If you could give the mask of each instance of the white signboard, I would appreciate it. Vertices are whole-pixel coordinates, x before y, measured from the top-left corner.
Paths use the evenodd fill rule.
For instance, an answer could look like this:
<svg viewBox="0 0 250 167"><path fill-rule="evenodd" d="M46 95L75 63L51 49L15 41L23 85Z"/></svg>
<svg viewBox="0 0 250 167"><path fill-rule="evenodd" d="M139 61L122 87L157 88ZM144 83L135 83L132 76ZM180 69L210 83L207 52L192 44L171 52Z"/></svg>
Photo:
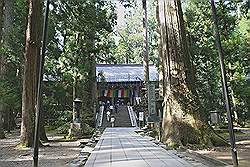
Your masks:
<svg viewBox="0 0 250 167"><path fill-rule="evenodd" d="M139 112L139 121L143 121L144 119L144 113L143 112Z"/></svg>

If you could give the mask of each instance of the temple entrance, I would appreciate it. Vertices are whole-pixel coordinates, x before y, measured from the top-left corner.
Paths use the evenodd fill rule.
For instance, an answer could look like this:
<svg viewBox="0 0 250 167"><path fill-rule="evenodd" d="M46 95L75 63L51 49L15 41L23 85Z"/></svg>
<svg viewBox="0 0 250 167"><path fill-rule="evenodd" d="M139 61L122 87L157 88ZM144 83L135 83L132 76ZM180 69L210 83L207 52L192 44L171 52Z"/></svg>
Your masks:
<svg viewBox="0 0 250 167"><path fill-rule="evenodd" d="M102 127L137 127L139 115L137 110L134 110L134 106L140 104L141 100L142 93L145 88L143 81L144 75L143 66L138 64L97 64L96 68L97 80L97 88L99 105L98 108L99 110L96 117L97 121L97 126ZM150 82L158 82L158 74L154 65L150 65ZM111 118L115 118L114 126L112 126Z"/></svg>

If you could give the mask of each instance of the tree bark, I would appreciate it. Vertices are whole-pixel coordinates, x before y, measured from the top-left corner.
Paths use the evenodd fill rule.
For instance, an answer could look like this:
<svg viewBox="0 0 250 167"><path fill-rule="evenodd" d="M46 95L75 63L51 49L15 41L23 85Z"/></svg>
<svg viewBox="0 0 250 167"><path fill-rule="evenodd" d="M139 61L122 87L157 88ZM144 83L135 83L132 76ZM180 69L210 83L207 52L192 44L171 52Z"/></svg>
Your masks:
<svg viewBox="0 0 250 167"><path fill-rule="evenodd" d="M86 124L86 123L93 127L94 127L95 115L95 104L97 100L97 96L96 94L97 90L96 77L96 63L95 46L95 42L96 30L97 28L95 24L96 23L94 20L92 30L88 32L88 39L87 43L89 50L86 52L88 53L85 66L87 67L87 75L83 85L84 97L82 99L83 105L82 103L83 110L81 111L85 112L82 115L81 122L82 124ZM93 13L89 14L92 15L96 20L96 10L97 10L95 6L97 0L93 0L92 3ZM93 118L87 122L86 122L86 114L87 116Z"/></svg>
<svg viewBox="0 0 250 167"><path fill-rule="evenodd" d="M72 93L72 99L73 105L72 103L73 109L72 108L73 112L73 116L72 119L73 119L72 123L74 123L76 119L77 116L76 111L74 100L76 99L77 95L76 95L77 81L77 77L75 77L73 78Z"/></svg>
<svg viewBox="0 0 250 167"><path fill-rule="evenodd" d="M12 109L10 108L8 108L8 111L4 113L4 117L3 115L4 121L4 126L3 124L5 131L6 129L9 133L12 129L13 131L16 127L15 118L15 116Z"/></svg>
<svg viewBox="0 0 250 167"><path fill-rule="evenodd" d="M92 119L95 119L96 111L96 107L98 102L97 101L97 89L96 74L96 60L95 62L96 58L95 53L93 53L92 58L93 56L93 61L90 63L92 63L91 68L92 66L91 70L91 74L90 85L92 85L91 89L92 105L92 110L94 118Z"/></svg>
<svg viewBox="0 0 250 167"><path fill-rule="evenodd" d="M3 38L3 42L6 48L7 46L8 48L10 41L10 39L9 39L11 35L10 34L12 31L13 27L14 13L13 14L14 8L14 0L4 0L4 23Z"/></svg>
<svg viewBox="0 0 250 167"><path fill-rule="evenodd" d="M45 126L44 117L44 111L42 115L41 113L40 122L39 132L40 130L39 134L40 140L47 142L48 140L45 129L44 124Z"/></svg>
<svg viewBox="0 0 250 167"><path fill-rule="evenodd" d="M21 145L28 147L32 146L33 142L34 126L35 104L36 104L37 81L37 70L38 66L37 64L40 53L40 33L41 35L40 29L41 25L40 24L41 15L40 4L40 0L28 0L28 9L29 7L28 13L26 33L25 53L24 56L24 70L23 83L22 106L22 113L21 136L21 140L20 138Z"/></svg>
<svg viewBox="0 0 250 167"><path fill-rule="evenodd" d="M3 26L2 27L2 42L1 44L3 53L1 55L1 73L0 71L1 78L4 82L7 81L7 71L12 70L14 70L13 69L8 68L7 57L9 55L6 55L5 51L6 49L7 51L11 44L10 39L13 27L13 18L14 4L14 0L3 0L1 3L4 5L1 22L2 22ZM0 104L1 106L0 112L4 112L2 114L4 130L5 129L9 131L13 128L10 128L10 127L13 122L13 118L10 117L11 113L13 115L11 112L11 108L6 105L2 104Z"/></svg>
<svg viewBox="0 0 250 167"><path fill-rule="evenodd" d="M42 111L40 115L40 120L39 133L40 131L39 136L40 140L44 141L48 141L47 134L46 136L46 131L44 125L45 125L44 114L45 114L43 108L43 107L40 108ZM41 58L40 53L37 59L37 89L38 87L39 78L40 60ZM42 16L42 8L40 8L40 14L39 12L40 17L38 18L43 18L43 19L39 19L36 24L41 25L43 24L42 21L44 19ZM42 41L42 28L40 32L38 37L38 41ZM42 102L43 98L41 98L41 107L43 103Z"/></svg>
<svg viewBox="0 0 250 167"><path fill-rule="evenodd" d="M4 1L2 0L0 2L0 50L2 50L3 45L2 41L3 31L2 33L3 27L3 21L4 17L3 15L4 5ZM0 98L0 139L5 138L5 136L3 126L3 107L4 107L2 102ZM0 51L0 80L3 80L3 74L4 60L3 55Z"/></svg>
<svg viewBox="0 0 250 167"><path fill-rule="evenodd" d="M6 138L5 137L5 135L3 127L3 119L2 112L0 112L0 139Z"/></svg>
<svg viewBox="0 0 250 167"><path fill-rule="evenodd" d="M164 98L164 108L162 128L163 128L162 141L171 146L175 146L190 143L202 143L211 144L210 140L206 136L204 132L208 127L205 117L201 115L202 109L199 104L200 104L195 88L195 82L194 73L192 69L190 57L187 44L183 17L180 0L158 0L157 11L157 17L160 36L159 44L161 48L160 51L161 73L163 80L162 90Z"/></svg>
<svg viewBox="0 0 250 167"><path fill-rule="evenodd" d="M165 92L165 88L164 79L165 74L164 69L167 67L164 67L164 61L165 63L164 59L163 52L164 47L162 41L163 43L163 36L160 34L164 34L164 32L161 32L165 29L160 26L164 26L162 24L158 24L157 30L158 40L158 46L159 58L158 56L159 62L159 87L160 91L159 93L161 97L163 97ZM159 1L155 1L157 2L156 7L156 15L158 23L160 23L160 19L159 10L160 10L159 5Z"/></svg>
<svg viewBox="0 0 250 167"><path fill-rule="evenodd" d="M2 36L3 31L2 33L3 27L4 14L3 16L4 12L4 1L2 0L0 2L0 43L2 48L2 38L3 34ZM2 54L1 57L0 58L2 58ZM1 64L1 60L0 62Z"/></svg>
<svg viewBox="0 0 250 167"><path fill-rule="evenodd" d="M148 38L148 28L147 11L147 2L146 0L142 0L143 11L144 13L143 21L144 35L145 35L144 37L144 41L143 56L143 60L144 76L144 81L147 85L149 81L149 62L148 57L149 53Z"/></svg>
<svg viewBox="0 0 250 167"><path fill-rule="evenodd" d="M86 66L88 66L88 74L85 79L83 86L83 91L84 97L81 98L83 99L82 102L83 112L82 114L81 123L84 124L86 123L94 127L94 118L95 110L94 106L96 101L96 80L95 71L94 69L96 68L95 61L95 57L94 53L90 53L89 56ZM86 115L93 116L93 120L90 122L86 122L85 117L86 119Z"/></svg>

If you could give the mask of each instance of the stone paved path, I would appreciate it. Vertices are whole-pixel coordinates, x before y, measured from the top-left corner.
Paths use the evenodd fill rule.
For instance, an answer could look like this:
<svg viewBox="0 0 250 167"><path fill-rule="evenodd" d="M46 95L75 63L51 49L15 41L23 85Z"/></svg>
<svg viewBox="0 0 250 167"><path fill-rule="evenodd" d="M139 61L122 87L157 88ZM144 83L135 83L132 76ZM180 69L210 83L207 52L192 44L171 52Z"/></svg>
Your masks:
<svg viewBox="0 0 250 167"><path fill-rule="evenodd" d="M134 132L135 128L106 128L101 138L94 149L84 167L146 167L190 167L197 166L177 156L170 150L166 150L159 146L158 146L151 141L139 135Z"/></svg>

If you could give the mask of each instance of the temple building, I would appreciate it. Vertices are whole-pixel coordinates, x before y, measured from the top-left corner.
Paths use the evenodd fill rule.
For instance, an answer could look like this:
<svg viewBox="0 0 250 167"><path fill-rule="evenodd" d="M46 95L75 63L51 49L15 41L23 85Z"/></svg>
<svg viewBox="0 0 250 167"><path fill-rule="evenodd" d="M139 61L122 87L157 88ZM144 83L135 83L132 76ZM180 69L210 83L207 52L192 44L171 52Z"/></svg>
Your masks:
<svg viewBox="0 0 250 167"><path fill-rule="evenodd" d="M144 73L143 65L139 64L97 64L96 69L97 80L97 84L98 98L99 102L105 102L109 101L113 103L117 102L118 100L122 103L127 104L129 103L131 105L136 104L140 102L140 91L143 87L143 83ZM159 78L159 76L156 67L153 65L149 65L149 81L152 82L158 82Z"/></svg>

